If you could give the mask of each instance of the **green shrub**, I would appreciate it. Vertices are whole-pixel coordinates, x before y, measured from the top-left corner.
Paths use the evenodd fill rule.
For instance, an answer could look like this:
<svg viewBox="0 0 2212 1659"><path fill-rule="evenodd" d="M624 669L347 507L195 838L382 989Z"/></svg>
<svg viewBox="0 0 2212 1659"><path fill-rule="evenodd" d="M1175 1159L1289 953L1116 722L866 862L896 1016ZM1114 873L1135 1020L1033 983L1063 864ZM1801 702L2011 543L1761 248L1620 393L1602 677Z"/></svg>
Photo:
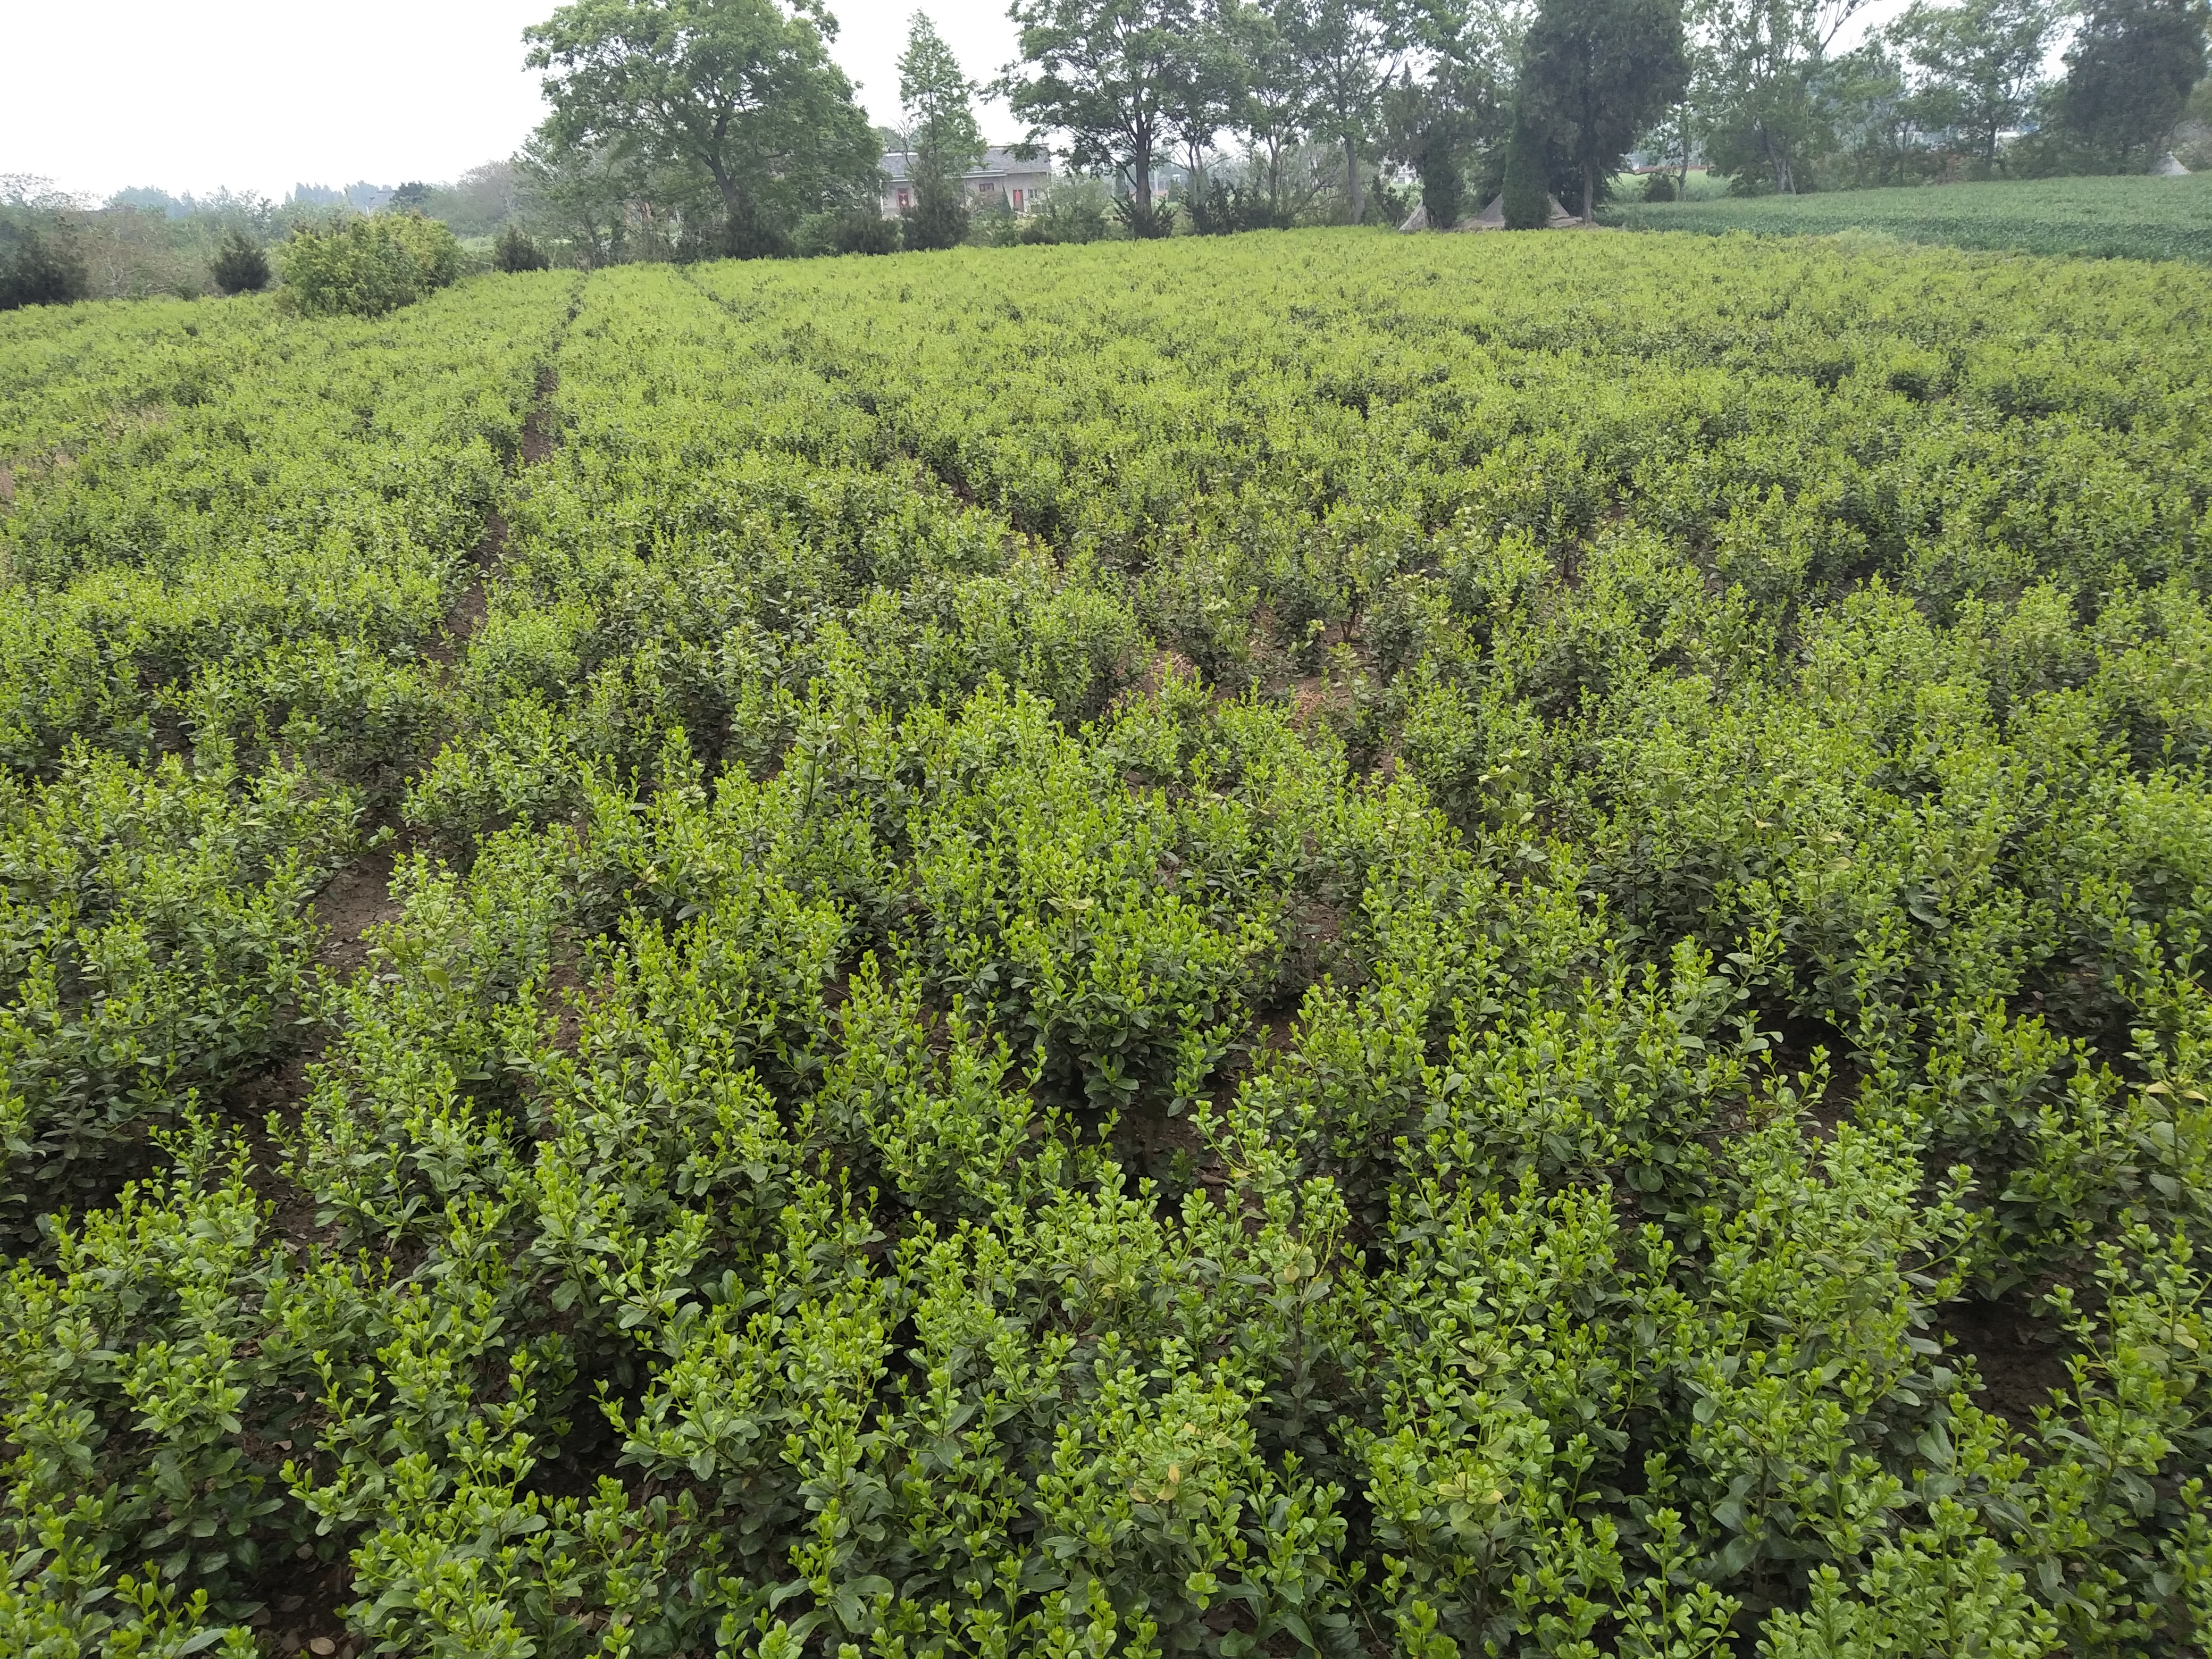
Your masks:
<svg viewBox="0 0 2212 1659"><path fill-rule="evenodd" d="M299 310L308 314L383 315L457 279L460 259L459 245L445 224L412 215L353 219L330 231L296 230L278 255L288 290Z"/></svg>
<svg viewBox="0 0 2212 1659"><path fill-rule="evenodd" d="M1547 228L1550 219L1548 182L1542 142L1524 121L1517 121L1508 143L1503 193L1503 211L1505 228L1521 230Z"/></svg>
<svg viewBox="0 0 2212 1659"><path fill-rule="evenodd" d="M511 223L501 229L494 244L493 262L496 270L508 274L546 270L550 263L548 255L520 226Z"/></svg>
<svg viewBox="0 0 2212 1659"><path fill-rule="evenodd" d="M2205 271L1745 238L1382 237L1333 231L786 268L636 266L467 289L373 325L163 302L0 326L1 552L0 1121L0 1653L367 1652L769 1659L1637 1654L2164 1659L2212 1636L2212 563Z"/></svg>
<svg viewBox="0 0 2212 1659"><path fill-rule="evenodd" d="M10 246L0 241L0 312L27 307L64 305L84 298L88 291L85 268L67 246L33 228L18 232Z"/></svg>
<svg viewBox="0 0 2212 1659"><path fill-rule="evenodd" d="M815 258L847 254L883 254L898 252L902 239L902 221L884 217L872 205L857 209L824 212L809 216L800 223L793 239L794 251L802 257Z"/></svg>
<svg viewBox="0 0 2212 1659"><path fill-rule="evenodd" d="M1018 222L1020 241L1035 245L1079 244L1097 241L1105 236L1112 203L1103 183L1091 178L1066 178L1057 180L1045 191L1035 209Z"/></svg>
<svg viewBox="0 0 2212 1659"><path fill-rule="evenodd" d="M271 280L270 264L261 245L235 229L226 236L211 263L210 274L217 290L226 295L256 292L266 288Z"/></svg>

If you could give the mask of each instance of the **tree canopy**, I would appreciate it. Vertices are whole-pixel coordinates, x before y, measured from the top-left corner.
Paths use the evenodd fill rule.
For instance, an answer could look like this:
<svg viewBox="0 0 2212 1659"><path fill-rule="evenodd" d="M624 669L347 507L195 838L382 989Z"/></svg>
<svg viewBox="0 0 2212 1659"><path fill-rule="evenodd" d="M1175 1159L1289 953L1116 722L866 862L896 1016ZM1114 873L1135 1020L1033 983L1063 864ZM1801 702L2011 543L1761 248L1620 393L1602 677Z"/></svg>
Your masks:
<svg viewBox="0 0 2212 1659"><path fill-rule="evenodd" d="M2204 0L2087 0L2075 38L2066 56L2067 72L2058 100L2063 119L2102 161L2126 171L2147 167L2159 159L2155 152L2180 116L2193 88L2206 74L2208 11Z"/></svg>
<svg viewBox="0 0 2212 1659"><path fill-rule="evenodd" d="M738 254L775 251L799 214L873 193L879 160L872 131L845 75L828 58L825 43L836 27L817 0L796 0L788 11L772 0L576 0L526 33L531 66L548 70L543 85L554 112L546 125L548 137L570 149L603 143L689 173L710 189L720 207L724 251Z"/></svg>
<svg viewBox="0 0 2212 1659"><path fill-rule="evenodd" d="M1689 70L1680 0L1545 0L1527 35L1522 70L1522 106L1565 160L1580 184L1583 221L1593 223L1599 180L1613 173L1643 128L1682 94Z"/></svg>
<svg viewBox="0 0 2212 1659"><path fill-rule="evenodd" d="M963 174L982 155L985 146L971 102L975 88L930 19L918 10L910 20L908 42L897 64L908 173L915 197L907 216L907 245L921 249L957 246L968 229L968 208L962 185Z"/></svg>
<svg viewBox="0 0 2212 1659"><path fill-rule="evenodd" d="M1181 60L1189 51L1195 17L1187 0L1016 0L1009 14L1019 27L1020 62L1008 67L997 86L1016 116L1026 123L1032 138L1056 131L1067 136L1069 159L1075 167L1104 168L1126 174L1133 190L1132 228L1139 234L1154 234L1161 227L1154 209L1152 175L1157 157L1174 137L1173 89Z"/></svg>
<svg viewBox="0 0 2212 1659"><path fill-rule="evenodd" d="M1996 161L2000 134L2023 123L2034 107L2044 63L2059 18L2051 0L1967 0L1947 6L1916 0L1891 28L1892 38L1922 76L1917 110L1923 126L1959 130L1972 137L1986 167Z"/></svg>

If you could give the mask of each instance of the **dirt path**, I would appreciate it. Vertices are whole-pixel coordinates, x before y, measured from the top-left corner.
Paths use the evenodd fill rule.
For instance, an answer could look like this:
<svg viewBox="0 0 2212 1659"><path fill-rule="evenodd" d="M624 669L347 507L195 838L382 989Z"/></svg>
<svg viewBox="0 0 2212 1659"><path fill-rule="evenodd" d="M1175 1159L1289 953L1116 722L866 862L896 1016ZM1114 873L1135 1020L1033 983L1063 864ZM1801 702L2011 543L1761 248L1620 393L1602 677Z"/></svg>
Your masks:
<svg viewBox="0 0 2212 1659"><path fill-rule="evenodd" d="M333 875L313 901L313 917L324 930L313 957L317 966L335 977L347 978L369 958L373 930L398 919L403 909L390 884L398 860L407 849L395 806L386 806L371 824L371 839L377 843ZM454 597L440 634L422 652L442 675L449 676L489 615L489 588L504 561L509 527L495 507L471 555L472 574ZM532 407L525 421L509 477L543 462L557 446L558 432L552 417L552 402L560 384L556 363L568 326L581 306L580 283L537 378Z"/></svg>

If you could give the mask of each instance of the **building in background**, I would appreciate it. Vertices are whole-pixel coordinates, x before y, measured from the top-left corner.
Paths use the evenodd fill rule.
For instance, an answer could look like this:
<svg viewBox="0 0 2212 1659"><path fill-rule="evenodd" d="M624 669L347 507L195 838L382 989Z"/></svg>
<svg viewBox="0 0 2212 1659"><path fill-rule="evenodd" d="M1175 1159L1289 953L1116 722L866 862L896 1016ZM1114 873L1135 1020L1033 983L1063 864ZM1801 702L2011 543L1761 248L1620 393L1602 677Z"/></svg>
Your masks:
<svg viewBox="0 0 2212 1659"><path fill-rule="evenodd" d="M1007 147L989 146L979 163L963 173L963 184L973 206L988 206L994 198L1016 214L1026 214L1052 181L1050 155L1041 150L1034 160L1018 159ZM908 181L908 154L893 149L882 155L881 167L884 179L882 210L885 216L896 217L913 205L913 191Z"/></svg>

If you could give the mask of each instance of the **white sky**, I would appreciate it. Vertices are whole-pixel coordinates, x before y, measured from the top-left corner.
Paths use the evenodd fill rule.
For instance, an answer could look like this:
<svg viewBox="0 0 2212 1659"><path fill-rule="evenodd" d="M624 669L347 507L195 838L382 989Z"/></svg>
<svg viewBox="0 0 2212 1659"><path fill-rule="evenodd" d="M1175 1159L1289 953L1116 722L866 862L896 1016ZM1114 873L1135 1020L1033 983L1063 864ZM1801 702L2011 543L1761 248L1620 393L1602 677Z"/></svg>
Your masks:
<svg viewBox="0 0 2212 1659"><path fill-rule="evenodd" d="M110 0L84 11L52 0L0 0L0 173L30 173L100 198L131 185L202 193L224 185L283 198L295 183L439 181L513 151L544 114L535 75L522 67L521 29L550 15L558 0L379 0L374 5L321 0ZM890 125L896 118L896 60L915 0L829 0L841 28L831 53L860 85L860 100L876 121ZM988 80L1014 52L1014 32L1002 0L921 0L975 80ZM995 140L1013 136L1002 108L985 107L986 133Z"/></svg>

